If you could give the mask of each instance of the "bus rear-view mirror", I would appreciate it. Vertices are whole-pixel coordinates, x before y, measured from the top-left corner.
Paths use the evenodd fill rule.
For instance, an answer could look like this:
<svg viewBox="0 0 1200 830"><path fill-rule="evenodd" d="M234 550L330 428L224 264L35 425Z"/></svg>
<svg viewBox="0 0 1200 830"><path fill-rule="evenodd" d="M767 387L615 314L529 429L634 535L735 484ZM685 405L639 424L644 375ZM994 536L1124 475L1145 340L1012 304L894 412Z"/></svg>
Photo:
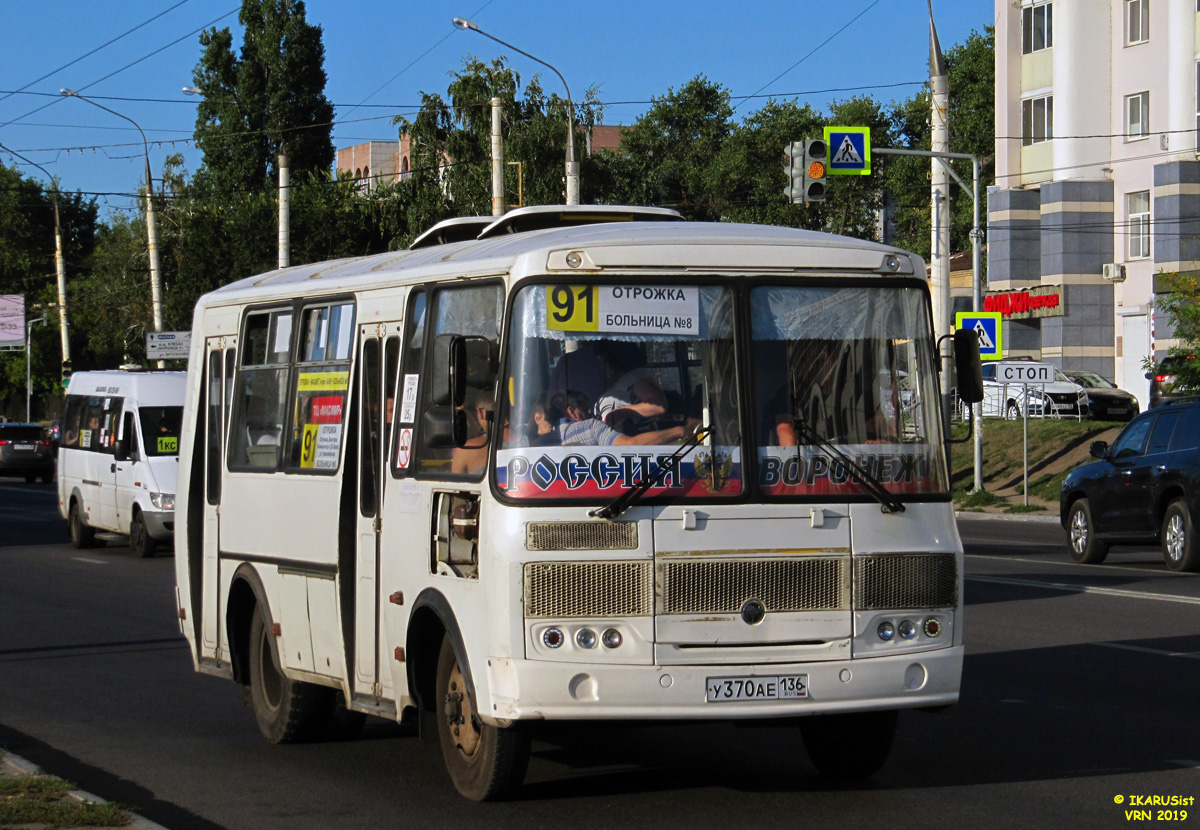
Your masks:
<svg viewBox="0 0 1200 830"><path fill-rule="evenodd" d="M978 334L973 329L959 329L954 332L954 355L959 397L964 403L973 404L981 402L984 396L982 373Z"/></svg>
<svg viewBox="0 0 1200 830"><path fill-rule="evenodd" d="M428 446L435 448L451 448L464 446L468 439L467 414L462 408L441 407L427 410L424 415L422 426L422 433Z"/></svg>

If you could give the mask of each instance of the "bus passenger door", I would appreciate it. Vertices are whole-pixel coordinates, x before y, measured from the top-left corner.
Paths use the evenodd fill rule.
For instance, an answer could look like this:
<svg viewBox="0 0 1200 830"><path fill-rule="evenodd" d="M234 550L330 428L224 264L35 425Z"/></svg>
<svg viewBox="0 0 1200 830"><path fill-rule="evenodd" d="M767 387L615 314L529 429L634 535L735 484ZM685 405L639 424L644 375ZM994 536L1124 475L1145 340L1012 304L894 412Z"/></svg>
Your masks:
<svg viewBox="0 0 1200 830"><path fill-rule="evenodd" d="M233 374L236 363L236 337L208 338L206 345L206 413L203 421L205 432L205 495L203 511L203 544L201 568L202 599L202 655L215 657L218 661L229 658L223 652L221 640L221 614L219 567L220 535L220 514L226 432L233 389Z"/></svg>
<svg viewBox="0 0 1200 830"><path fill-rule="evenodd" d="M358 384L359 444L357 519L356 582L354 594L354 663L352 687L356 696L392 698L391 674L381 670L381 603L379 569L383 494L386 478L387 439L392 421L399 348L399 323L373 323L360 328L360 376Z"/></svg>

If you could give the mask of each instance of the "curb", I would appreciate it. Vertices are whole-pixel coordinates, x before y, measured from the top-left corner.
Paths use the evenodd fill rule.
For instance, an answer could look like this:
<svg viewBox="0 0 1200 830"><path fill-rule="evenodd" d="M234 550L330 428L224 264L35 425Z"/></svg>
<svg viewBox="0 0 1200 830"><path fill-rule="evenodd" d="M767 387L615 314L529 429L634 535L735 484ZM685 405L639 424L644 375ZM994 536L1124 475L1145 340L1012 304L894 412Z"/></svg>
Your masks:
<svg viewBox="0 0 1200 830"><path fill-rule="evenodd" d="M962 520L999 519L1007 521L1038 523L1052 523L1056 525L1060 524L1059 516L1049 515L994 513L971 511L955 511L955 520Z"/></svg>
<svg viewBox="0 0 1200 830"><path fill-rule="evenodd" d="M31 762L6 750L0 763L13 767L22 775L49 775L42 768ZM130 820L124 827L138 828L136 830L166 830L168 829L125 808L124 812ZM104 799L82 790L77 789L69 792L68 796L84 803L101 804L109 803Z"/></svg>

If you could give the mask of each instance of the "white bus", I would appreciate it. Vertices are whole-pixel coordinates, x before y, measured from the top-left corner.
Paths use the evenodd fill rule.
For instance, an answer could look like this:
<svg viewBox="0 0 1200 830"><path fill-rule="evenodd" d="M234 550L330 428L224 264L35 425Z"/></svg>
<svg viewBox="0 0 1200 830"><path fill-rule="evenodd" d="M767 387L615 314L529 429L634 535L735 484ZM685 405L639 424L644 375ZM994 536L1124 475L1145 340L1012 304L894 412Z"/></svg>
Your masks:
<svg viewBox="0 0 1200 830"><path fill-rule="evenodd" d="M58 461L59 512L68 522L69 535L76 549L104 545L106 540L96 537L96 531L128 534L131 552L140 557L152 557L162 544L170 544L174 534L174 504L186 374L181 371L78 371L70 378L61 428Z"/></svg>
<svg viewBox="0 0 1200 830"><path fill-rule="evenodd" d="M899 710L955 704L963 659L962 551L953 516L927 283L920 258L879 244L778 227L681 222L672 210L544 207L516 210L459 241L427 243L412 250L292 267L237 282L203 297L195 310L180 465L177 605L197 670L245 684L260 728L274 743L317 738L332 725L353 729L356 716L417 717L423 735L437 735L453 782L463 795L480 800L509 796L522 782L529 751L529 724L542 721L795 719L815 766L833 775L870 775L887 759Z"/></svg>

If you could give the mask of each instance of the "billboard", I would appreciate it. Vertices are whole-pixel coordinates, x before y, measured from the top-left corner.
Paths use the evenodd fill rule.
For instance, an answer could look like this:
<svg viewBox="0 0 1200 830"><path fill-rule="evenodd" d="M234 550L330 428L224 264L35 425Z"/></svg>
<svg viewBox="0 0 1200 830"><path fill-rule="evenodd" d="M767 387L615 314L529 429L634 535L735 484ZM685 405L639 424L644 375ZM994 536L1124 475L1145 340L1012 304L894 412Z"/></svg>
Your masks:
<svg viewBox="0 0 1200 830"><path fill-rule="evenodd" d="M23 350L25 346L25 299L23 295L0 295L0 350L15 349Z"/></svg>

